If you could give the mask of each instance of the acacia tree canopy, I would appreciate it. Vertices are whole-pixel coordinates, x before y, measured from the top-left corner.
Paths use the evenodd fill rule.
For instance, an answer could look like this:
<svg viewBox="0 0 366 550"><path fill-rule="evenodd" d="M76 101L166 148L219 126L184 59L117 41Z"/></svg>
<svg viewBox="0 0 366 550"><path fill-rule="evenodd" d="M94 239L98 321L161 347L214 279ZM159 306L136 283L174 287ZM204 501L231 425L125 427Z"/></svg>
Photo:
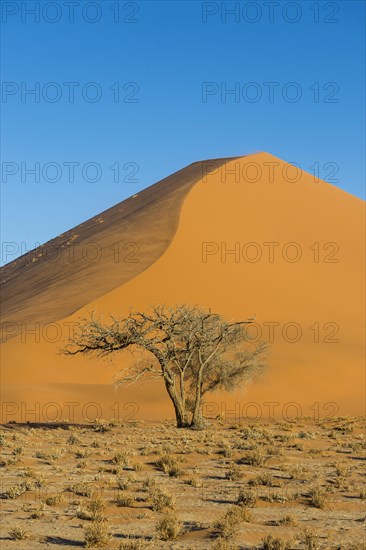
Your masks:
<svg viewBox="0 0 366 550"><path fill-rule="evenodd" d="M111 318L107 324L91 315L89 319L83 318L78 322L73 334L61 352L69 356L80 354L94 356L106 356L119 351L129 350L133 354L134 360L132 366L122 370L116 382L116 386L135 382L141 378L162 378L174 408L178 427L200 427L203 421L202 414L203 399L206 394L219 389L229 391L239 387L259 373L266 365L265 361L267 346L266 342L254 342L248 337L247 328L254 320L253 318L237 322L229 322L223 319L221 315L194 306L184 305L167 307L163 305L153 307L149 313L141 312L130 312L129 316L124 318Z"/></svg>

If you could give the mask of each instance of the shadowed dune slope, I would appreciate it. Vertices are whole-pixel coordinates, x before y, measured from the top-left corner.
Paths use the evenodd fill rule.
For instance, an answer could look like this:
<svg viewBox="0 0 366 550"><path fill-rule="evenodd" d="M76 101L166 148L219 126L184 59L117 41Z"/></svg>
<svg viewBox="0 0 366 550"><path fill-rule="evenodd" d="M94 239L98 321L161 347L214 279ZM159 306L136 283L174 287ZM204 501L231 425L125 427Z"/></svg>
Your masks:
<svg viewBox="0 0 366 550"><path fill-rule="evenodd" d="M265 415L272 409L275 415L363 414L364 296L364 202L304 172L265 152L254 155L210 164L210 172L195 164L173 175L176 192L170 189L156 200L154 194L165 180L143 192L151 195L134 213L128 204L138 199L130 199L103 214L103 247L127 240L139 244L138 263L126 267L123 259L116 263L107 255L93 265L80 259L77 265L67 266L51 282L47 278L47 261L37 275L32 262L18 268L14 262L6 269L5 320L47 323L58 320L58 326L41 327L35 334L17 335L2 346L3 364L2 378L6 420L16 416L25 420L21 404L37 412L28 414L28 420L45 420L43 405L51 401L57 402L56 413L73 421L84 416L124 417L133 414L147 419L173 413L161 387L157 382L121 389L115 394L110 385L114 375L129 359L116 357L112 362L77 357L70 359L57 355L61 328L66 337L68 324L93 310L104 316L126 314L130 307L144 309L155 303L192 303L211 308L229 318L237 320L256 314L256 324L251 333L252 338L261 337L271 342L268 372L244 393L214 395L207 406L214 413L231 411L232 419L240 414ZM84 238L99 239L94 227L96 218L67 233L67 239L87 226L90 233ZM113 209L123 208L129 208L124 226ZM64 403L76 402L72 415ZM151 213L145 219L145 209Z"/></svg>
<svg viewBox="0 0 366 550"><path fill-rule="evenodd" d="M144 270L161 256L173 237L178 225L180 212L184 199L191 188L204 175L230 159L216 159L192 164L72 229L1 268L1 299L2 323L47 323L58 320L70 314L97 297L123 284ZM15 334L8 324L4 337L11 337Z"/></svg>

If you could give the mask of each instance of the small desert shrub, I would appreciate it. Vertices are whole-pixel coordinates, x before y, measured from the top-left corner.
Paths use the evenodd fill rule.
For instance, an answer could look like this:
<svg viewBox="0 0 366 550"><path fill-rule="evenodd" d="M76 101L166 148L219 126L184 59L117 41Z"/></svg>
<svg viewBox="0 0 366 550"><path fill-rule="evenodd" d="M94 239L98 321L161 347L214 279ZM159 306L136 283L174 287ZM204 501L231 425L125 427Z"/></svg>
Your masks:
<svg viewBox="0 0 366 550"><path fill-rule="evenodd" d="M67 444L71 445L80 444L80 440L76 435L72 434L70 434L66 442Z"/></svg>
<svg viewBox="0 0 366 550"><path fill-rule="evenodd" d="M275 457L281 457L285 455L285 452L283 448L281 447L271 446L266 449L268 455Z"/></svg>
<svg viewBox="0 0 366 550"><path fill-rule="evenodd" d="M266 473L260 475L253 478L248 481L248 485L255 486L261 485L266 486L273 486L273 478L270 474L266 472Z"/></svg>
<svg viewBox="0 0 366 550"><path fill-rule="evenodd" d="M158 536L160 540L168 541L171 540L175 540L182 532L183 527L181 522L178 519L176 515L171 512L167 513L157 522L156 527L157 536Z"/></svg>
<svg viewBox="0 0 366 550"><path fill-rule="evenodd" d="M25 540L30 539L30 532L25 530L20 526L15 526L9 530L9 535L12 540Z"/></svg>
<svg viewBox="0 0 366 550"><path fill-rule="evenodd" d="M163 454L155 463L156 467L160 470L167 474L171 477L177 477L182 473L178 465L177 459L173 456L168 454Z"/></svg>
<svg viewBox="0 0 366 550"><path fill-rule="evenodd" d="M91 453L89 449L81 449L75 452L75 457L78 459L86 458L91 455L89 454Z"/></svg>
<svg viewBox="0 0 366 550"><path fill-rule="evenodd" d="M238 505L243 507L247 506L249 507L253 507L257 501L257 496L254 491L248 488L249 489L241 489L238 496L236 503Z"/></svg>
<svg viewBox="0 0 366 550"><path fill-rule="evenodd" d="M23 452L23 448L21 447L15 447L12 452L12 455L17 456L21 455Z"/></svg>
<svg viewBox="0 0 366 550"><path fill-rule="evenodd" d="M52 495L45 498L43 502L48 506L55 506L61 502L62 500L62 494L54 494L56 495Z"/></svg>
<svg viewBox="0 0 366 550"><path fill-rule="evenodd" d="M93 520L100 518L101 511L102 513L106 506L106 505L105 501L101 498L97 496L93 496L86 504L86 508L90 513L92 517Z"/></svg>
<svg viewBox="0 0 366 550"><path fill-rule="evenodd" d="M65 490L73 493L79 496L91 497L92 495L92 488L87 484L83 482L79 483L77 483L73 485L68 486Z"/></svg>
<svg viewBox="0 0 366 550"><path fill-rule="evenodd" d="M33 478L33 479L37 477L37 475L34 470L33 470L29 467L28 467L21 473L19 474L23 477L26 477Z"/></svg>
<svg viewBox="0 0 366 550"><path fill-rule="evenodd" d="M93 518L92 519L92 514L84 508L80 506L79 506L76 512L76 517L83 520L87 520L91 521Z"/></svg>
<svg viewBox="0 0 366 550"><path fill-rule="evenodd" d="M117 496L115 501L118 506L123 507L131 507L133 502L133 499L131 495L125 492L120 492Z"/></svg>
<svg viewBox="0 0 366 550"><path fill-rule="evenodd" d="M310 456L315 458L316 457L320 455L320 456L324 456L323 450L315 448L310 448L308 451L308 453Z"/></svg>
<svg viewBox="0 0 366 550"><path fill-rule="evenodd" d="M142 484L143 490L147 491L151 491L155 488L157 487L157 483L156 479L150 476L149 476L145 478Z"/></svg>
<svg viewBox="0 0 366 550"><path fill-rule="evenodd" d="M349 471L346 465L342 463L337 463L333 466L335 466L336 475L339 477L345 477L348 473Z"/></svg>
<svg viewBox="0 0 366 550"><path fill-rule="evenodd" d="M120 491L124 491L128 488L128 484L127 481L121 478L119 479L117 479L116 485L117 489L122 490Z"/></svg>
<svg viewBox="0 0 366 550"><path fill-rule="evenodd" d="M300 431L297 435L298 438L309 439L316 439L316 437L317 437L315 433L311 432Z"/></svg>
<svg viewBox="0 0 366 550"><path fill-rule="evenodd" d="M61 454L59 451L49 452L45 452L37 451L35 456L37 457L35 458L43 459L47 464L52 465L56 460L60 458Z"/></svg>
<svg viewBox="0 0 366 550"><path fill-rule="evenodd" d="M239 530L242 522L252 522L252 515L249 510L246 509L239 506L233 505L214 523L214 527L217 532L225 539L229 539L233 537Z"/></svg>
<svg viewBox="0 0 366 550"><path fill-rule="evenodd" d="M224 447L217 452L222 455L226 458L231 458L233 455L233 450L231 447L227 446L222 446Z"/></svg>
<svg viewBox="0 0 366 550"><path fill-rule="evenodd" d="M199 478L198 476L193 475L191 476L190 476L185 479L185 483L193 487L198 488L202 486L202 482Z"/></svg>
<svg viewBox="0 0 366 550"><path fill-rule="evenodd" d="M243 476L243 473L241 469L237 464L233 463L231 463L228 470L225 473L225 478L231 481L236 481L240 480Z"/></svg>
<svg viewBox="0 0 366 550"><path fill-rule="evenodd" d="M273 503L274 502L285 503L288 501L288 497L283 493L279 491L272 491L267 494L262 495L261 498L262 500Z"/></svg>
<svg viewBox="0 0 366 550"><path fill-rule="evenodd" d="M307 528L301 532L301 541L304 545L306 549L307 550L318 550L320 547L319 538L314 532Z"/></svg>
<svg viewBox="0 0 366 550"><path fill-rule="evenodd" d="M119 545L118 550L143 550L152 548L151 543L150 543L144 539L129 539L124 541Z"/></svg>
<svg viewBox="0 0 366 550"><path fill-rule="evenodd" d="M291 548L291 544L287 541L279 537L278 537L270 535L262 539L262 546L263 550L288 550Z"/></svg>
<svg viewBox="0 0 366 550"><path fill-rule="evenodd" d="M285 526L296 525L296 519L291 515L286 515L282 517L274 522L275 525L281 526Z"/></svg>
<svg viewBox="0 0 366 550"><path fill-rule="evenodd" d="M126 453L116 452L112 459L112 461L113 463L119 466L122 466L126 468L129 466L130 456Z"/></svg>
<svg viewBox="0 0 366 550"><path fill-rule="evenodd" d="M36 510L33 511L30 516L30 519L41 519L45 515L44 511L44 507L42 506Z"/></svg>
<svg viewBox="0 0 366 550"><path fill-rule="evenodd" d="M112 427L111 423L108 423L104 420L96 420L94 425L93 427L95 432L104 433L108 432L112 429L113 425Z"/></svg>
<svg viewBox="0 0 366 550"><path fill-rule="evenodd" d="M267 434L263 431L259 429L254 426L250 426L242 429L241 433L243 438L246 439L267 439Z"/></svg>
<svg viewBox="0 0 366 550"><path fill-rule="evenodd" d="M291 479L297 479L302 480L307 477L308 473L308 469L305 466L301 465L293 465L295 466L291 466L288 472L290 476Z"/></svg>
<svg viewBox="0 0 366 550"><path fill-rule="evenodd" d="M218 538L212 548L214 549L212 550L237 550L238 548L238 546L222 538Z"/></svg>
<svg viewBox="0 0 366 550"><path fill-rule="evenodd" d="M166 508L174 508L175 504L175 498L168 493L160 489L155 489L151 491L150 496L152 504L152 510L156 511L160 511Z"/></svg>
<svg viewBox="0 0 366 550"><path fill-rule="evenodd" d="M100 521L95 521L89 526L84 528L84 535L85 543L86 547L102 547L107 545L110 539L108 528L106 524Z"/></svg>
<svg viewBox="0 0 366 550"><path fill-rule="evenodd" d="M46 481L45 477L42 475L36 475L34 479L34 481L35 487L40 488L45 485Z"/></svg>
<svg viewBox="0 0 366 550"><path fill-rule="evenodd" d="M346 435L352 433L354 429L354 425L351 423L346 423L335 426L334 425L334 430L339 431L342 435Z"/></svg>
<svg viewBox="0 0 366 550"><path fill-rule="evenodd" d="M20 496L29 491L32 489L32 484L27 481L17 485L13 485L6 489L6 491L1 494L1 498L8 499L15 499Z"/></svg>
<svg viewBox="0 0 366 550"><path fill-rule="evenodd" d="M244 464L255 466L263 466L265 462L266 458L266 456L265 455L261 449L257 449L257 450L250 451L239 460L239 463Z"/></svg>
<svg viewBox="0 0 366 550"><path fill-rule="evenodd" d="M123 467L120 465L116 465L118 466L114 467L110 470L112 474L116 475L117 476L121 476L123 472Z"/></svg>
<svg viewBox="0 0 366 550"><path fill-rule="evenodd" d="M308 501L311 506L321 509L325 509L326 503L325 492L320 488L322 487L314 487L309 493L309 499Z"/></svg>
<svg viewBox="0 0 366 550"><path fill-rule="evenodd" d="M137 480L135 472L131 472L126 478L126 482L129 484L133 483Z"/></svg>
<svg viewBox="0 0 366 550"><path fill-rule="evenodd" d="M9 533L9 537L13 540L27 540L31 538L31 535L29 531L27 531L22 527L18 525L16 525L10 529Z"/></svg>

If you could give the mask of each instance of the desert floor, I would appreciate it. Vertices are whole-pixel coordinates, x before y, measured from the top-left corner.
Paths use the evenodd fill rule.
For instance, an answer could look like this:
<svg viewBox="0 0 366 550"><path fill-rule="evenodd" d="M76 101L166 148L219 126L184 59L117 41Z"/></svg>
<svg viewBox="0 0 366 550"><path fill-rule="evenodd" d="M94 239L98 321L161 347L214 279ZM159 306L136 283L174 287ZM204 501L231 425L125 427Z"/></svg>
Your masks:
<svg viewBox="0 0 366 550"><path fill-rule="evenodd" d="M365 423L363 418L342 417L315 421L309 418L290 421L270 420L211 421L205 430L176 429L172 420L150 424L139 421L124 425L102 421L92 425L42 426L13 424L1 426L2 506L0 549L26 549L91 547L117 549L173 548L224 549L262 548L272 550L308 548L364 549L365 505L366 492L364 475Z"/></svg>

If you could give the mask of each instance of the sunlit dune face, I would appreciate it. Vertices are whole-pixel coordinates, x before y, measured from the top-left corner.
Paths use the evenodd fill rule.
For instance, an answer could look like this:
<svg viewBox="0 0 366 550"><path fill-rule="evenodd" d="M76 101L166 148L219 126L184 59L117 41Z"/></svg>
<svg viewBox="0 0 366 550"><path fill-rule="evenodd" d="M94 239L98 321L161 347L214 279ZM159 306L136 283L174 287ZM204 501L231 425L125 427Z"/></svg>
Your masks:
<svg viewBox="0 0 366 550"><path fill-rule="evenodd" d="M18 331L3 347L3 400L8 403L7 420L20 414L22 400L31 408L36 403L58 402L64 419L71 412L64 404L73 401L80 403L74 409L75 418L82 418L82 408L89 403L98 403L94 411L90 406L89 416L111 417L133 411L137 416L156 419L173 414L162 387L158 382L113 391L113 378L128 359L117 354L111 361L87 360L83 357L67 358L56 353L75 321L93 311L106 317L127 315L130 309L145 310L152 304L196 304L213 310L234 321L256 315L249 334L253 340L261 338L270 342L269 367L263 377L249 385L245 393L213 395L206 405L208 413L237 416L319 416L363 413L363 311L363 202L323 181L315 182L313 177L268 154L262 153L225 162L193 165L178 173L168 185L135 195L132 202L143 200L141 209L131 212L124 227L116 212L102 214L103 224L88 225L85 235L77 228L79 243L99 242L103 254L96 262L78 256L77 269L45 262L39 276L28 265L29 278L24 279L16 299L12 298L7 331ZM29 303L26 285L34 285L34 295ZM26 330L19 334L19 323L25 319ZM112 243L122 243L114 257ZM37 290L47 288L47 293L40 296ZM120 234L125 226L129 237ZM64 314L66 304L71 315Z"/></svg>

